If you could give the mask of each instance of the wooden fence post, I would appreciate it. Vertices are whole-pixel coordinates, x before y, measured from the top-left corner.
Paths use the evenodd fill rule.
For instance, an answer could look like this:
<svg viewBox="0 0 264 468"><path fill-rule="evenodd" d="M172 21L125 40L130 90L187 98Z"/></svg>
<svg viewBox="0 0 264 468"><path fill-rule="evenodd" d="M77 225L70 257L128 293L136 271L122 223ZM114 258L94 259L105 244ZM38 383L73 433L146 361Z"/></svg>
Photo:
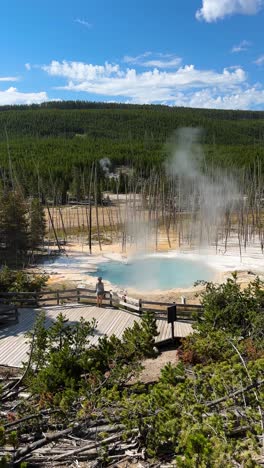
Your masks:
<svg viewBox="0 0 264 468"><path fill-rule="evenodd" d="M80 291L77 287L77 303L80 303Z"/></svg>
<svg viewBox="0 0 264 468"><path fill-rule="evenodd" d="M109 293L110 297L110 305L112 308L112 304L113 300L112 302L113 296L112 297L112 292L110 289Z"/></svg>
<svg viewBox="0 0 264 468"><path fill-rule="evenodd" d="M167 308L167 322L170 323L171 323L171 336L173 342L175 340L174 327L174 322L176 322L177 318L177 313L176 304L174 301L172 305Z"/></svg>
<svg viewBox="0 0 264 468"><path fill-rule="evenodd" d="M17 306L14 307L15 311L15 318L16 322L20 321L18 319L18 311Z"/></svg>
<svg viewBox="0 0 264 468"><path fill-rule="evenodd" d="M139 314L141 315L143 311L142 304L142 299L139 299Z"/></svg>
<svg viewBox="0 0 264 468"><path fill-rule="evenodd" d="M59 305L60 301L59 303L60 299L59 291L57 289L56 293L57 301L57 305Z"/></svg>

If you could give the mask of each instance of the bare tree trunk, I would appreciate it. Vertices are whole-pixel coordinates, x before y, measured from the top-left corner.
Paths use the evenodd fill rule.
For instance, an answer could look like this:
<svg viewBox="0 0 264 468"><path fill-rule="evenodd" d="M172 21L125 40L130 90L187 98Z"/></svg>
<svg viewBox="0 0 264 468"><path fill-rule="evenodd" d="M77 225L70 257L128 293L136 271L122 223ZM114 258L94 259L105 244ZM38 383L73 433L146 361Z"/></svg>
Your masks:
<svg viewBox="0 0 264 468"><path fill-rule="evenodd" d="M59 241L57 235L56 230L54 226L53 220L50 212L49 206L47 204L47 208L51 224L54 234L58 248L59 252L61 252L61 249Z"/></svg>
<svg viewBox="0 0 264 468"><path fill-rule="evenodd" d="M92 164L91 172L90 174L89 193L89 233L88 237L89 247L89 253L92 254L92 205L91 200L92 188L92 184L93 172L94 164Z"/></svg>
<svg viewBox="0 0 264 468"><path fill-rule="evenodd" d="M64 243L66 242L67 238L67 234L66 232L64 223L63 218L62 212L60 207L58 208L59 210L59 212L61 220L62 228L64 236Z"/></svg>
<svg viewBox="0 0 264 468"><path fill-rule="evenodd" d="M97 231L98 241L100 251L102 251L101 241L100 236L100 228L99 224L98 207L98 202L97 183L97 170L95 165L94 174L94 198L95 202L96 218Z"/></svg>

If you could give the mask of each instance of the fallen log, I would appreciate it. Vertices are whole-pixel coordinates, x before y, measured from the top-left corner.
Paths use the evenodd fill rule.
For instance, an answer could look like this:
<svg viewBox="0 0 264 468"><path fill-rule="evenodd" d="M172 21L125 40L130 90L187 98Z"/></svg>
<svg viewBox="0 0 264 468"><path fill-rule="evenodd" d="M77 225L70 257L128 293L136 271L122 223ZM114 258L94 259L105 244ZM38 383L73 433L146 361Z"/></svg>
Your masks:
<svg viewBox="0 0 264 468"><path fill-rule="evenodd" d="M78 454L87 450L87 451L98 447L103 444L115 441L119 439L124 433L124 431L109 437L98 442L96 442L92 444L87 444L77 449L67 452L60 456L58 456L53 459L54 461L61 460L70 456ZM139 430L135 429L130 432L139 432L137 431Z"/></svg>
<svg viewBox="0 0 264 468"><path fill-rule="evenodd" d="M13 460L14 466L19 465L25 458L28 454L45 445L51 442L54 442L58 440L64 436L71 433L77 427L71 427L53 434L47 435L45 437L22 448L17 450L14 455Z"/></svg>
<svg viewBox="0 0 264 468"><path fill-rule="evenodd" d="M100 441L101 442L96 442L92 444L90 443L85 445L81 447L70 451L58 456L54 457L53 460L54 461L62 460L76 454L96 448L103 444L119 440L123 433L122 432L115 435L109 437Z"/></svg>
<svg viewBox="0 0 264 468"><path fill-rule="evenodd" d="M9 423L3 425L4 428L7 429L16 425L32 419L36 419L46 417L52 414L59 412L59 410L53 410L48 412L44 411L39 413L32 414L19 419L13 421Z"/></svg>

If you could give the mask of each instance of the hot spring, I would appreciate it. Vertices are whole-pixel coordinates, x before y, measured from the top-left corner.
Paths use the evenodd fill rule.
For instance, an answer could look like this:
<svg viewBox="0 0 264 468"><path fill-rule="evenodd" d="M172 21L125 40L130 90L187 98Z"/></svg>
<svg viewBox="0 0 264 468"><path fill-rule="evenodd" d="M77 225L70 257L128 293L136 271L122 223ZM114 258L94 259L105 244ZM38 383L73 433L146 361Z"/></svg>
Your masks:
<svg viewBox="0 0 264 468"><path fill-rule="evenodd" d="M161 290L167 290L177 288L187 288L193 286L194 282L198 280L204 280L209 281L213 279L216 272L205 263L189 259L177 258L170 258L158 256L148 256L150 257L135 258L127 263L115 261L108 261L97 264L97 270L88 274L96 277L101 276L112 284L124 288L128 288L145 291L152 291L156 289Z"/></svg>

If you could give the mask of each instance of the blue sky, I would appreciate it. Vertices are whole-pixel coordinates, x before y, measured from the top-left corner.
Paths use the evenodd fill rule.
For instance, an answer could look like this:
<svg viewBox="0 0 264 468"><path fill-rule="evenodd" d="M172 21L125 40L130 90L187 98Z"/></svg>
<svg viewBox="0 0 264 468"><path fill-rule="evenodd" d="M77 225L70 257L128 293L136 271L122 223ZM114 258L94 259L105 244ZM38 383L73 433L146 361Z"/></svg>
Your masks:
<svg viewBox="0 0 264 468"><path fill-rule="evenodd" d="M264 109L264 85L263 81L264 65L264 0L70 0L1 0L0 32L0 104L19 104L61 99L164 104L180 106L239 109Z"/></svg>

